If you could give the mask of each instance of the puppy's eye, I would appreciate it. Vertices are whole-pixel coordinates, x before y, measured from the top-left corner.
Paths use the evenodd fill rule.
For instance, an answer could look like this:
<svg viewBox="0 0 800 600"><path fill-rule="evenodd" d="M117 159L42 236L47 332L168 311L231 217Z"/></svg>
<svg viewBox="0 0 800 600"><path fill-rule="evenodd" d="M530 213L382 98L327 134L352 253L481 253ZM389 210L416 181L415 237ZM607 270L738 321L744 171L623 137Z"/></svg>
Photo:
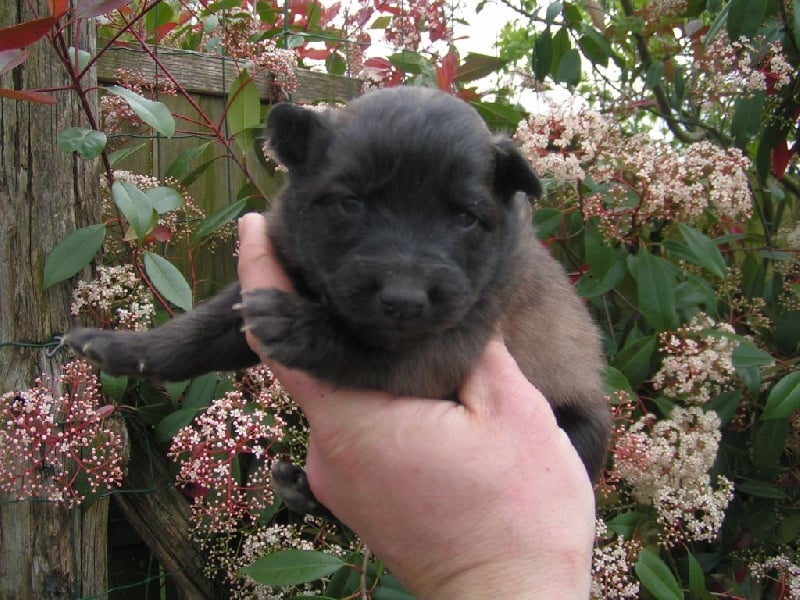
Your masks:
<svg viewBox="0 0 800 600"><path fill-rule="evenodd" d="M362 200L354 196L345 196L338 199L337 206L342 213L348 216L354 216L360 214L364 208L364 204Z"/></svg>
<svg viewBox="0 0 800 600"><path fill-rule="evenodd" d="M468 211L463 211L456 214L456 222L457 226L463 229L471 229L475 226L480 222L479 218L473 213Z"/></svg>

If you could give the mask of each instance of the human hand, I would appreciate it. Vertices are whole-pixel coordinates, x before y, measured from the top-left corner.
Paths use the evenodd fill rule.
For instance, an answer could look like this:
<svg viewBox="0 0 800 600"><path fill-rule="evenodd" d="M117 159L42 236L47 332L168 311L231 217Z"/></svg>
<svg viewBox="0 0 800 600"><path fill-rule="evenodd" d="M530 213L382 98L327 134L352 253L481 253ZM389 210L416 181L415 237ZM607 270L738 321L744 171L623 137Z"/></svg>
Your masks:
<svg viewBox="0 0 800 600"><path fill-rule="evenodd" d="M587 598L589 593L591 552L594 535L594 505L591 485L582 464L567 435L557 425L547 400L528 382L501 341L493 339L459 391L459 402L399 397L376 391L336 389L305 374L270 362L270 367L307 415L311 430L306 470L313 494L357 534L402 582L419 598L454 599L501 597L528 598ZM273 287L290 291L292 286L282 271L267 240L265 217L251 213L240 220L239 277L243 291ZM258 353L258 341L249 337L250 346Z"/></svg>

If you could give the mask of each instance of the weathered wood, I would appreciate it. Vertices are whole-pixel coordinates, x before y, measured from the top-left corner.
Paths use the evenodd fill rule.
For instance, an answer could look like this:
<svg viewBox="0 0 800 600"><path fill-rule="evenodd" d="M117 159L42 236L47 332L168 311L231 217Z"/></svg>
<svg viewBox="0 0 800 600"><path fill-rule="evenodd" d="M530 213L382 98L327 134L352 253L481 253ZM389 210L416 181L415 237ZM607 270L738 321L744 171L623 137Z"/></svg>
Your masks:
<svg viewBox="0 0 800 600"><path fill-rule="evenodd" d="M70 91L54 92L58 104L51 106L0 98L0 281L0 342L46 342L69 327L70 285L65 283L45 291L42 287L42 266L47 253L66 233L99 220L100 206L97 191L98 172L96 162L88 162L57 149L57 134L67 127L87 126L76 95ZM75 509L75 513L57 504L40 501L0 503L0 599L71 598L103 593L107 587L106 564L106 536L108 500L103 498L88 510ZM39 375L58 376L65 354L48 357L42 348L0 347L0 392L31 387ZM0 87L19 89L58 88L69 84L68 76L46 39L29 46L27 62L0 78ZM5 3L0 11L0 27L21 23L49 13L47 0ZM79 30L79 43L82 48L94 49L95 24L86 21ZM87 88L94 86L94 71L84 76ZM87 101L96 107L95 94L90 94Z"/></svg>
<svg viewBox="0 0 800 600"><path fill-rule="evenodd" d="M188 92L204 95L227 96L231 84L238 76L242 61L224 57L189 51L157 48L158 58ZM301 69L295 69L298 80L298 90L291 95L294 102L332 101L346 101L359 94L361 88L359 80ZM102 83L115 83L117 79L117 69L125 69L155 76L157 72L153 59L146 53L139 49L116 46L105 50L97 62L98 81ZM262 98L265 102L270 99L270 84L265 74L261 73L254 78Z"/></svg>
<svg viewBox="0 0 800 600"><path fill-rule="evenodd" d="M183 598L187 600L200 600L213 597L212 584L202 576L203 556L199 548L195 547L190 538L189 507L186 499L175 486L175 481L163 452L155 446L150 433L144 425L132 418L129 422L131 442L131 457L121 493L115 494L114 498L125 517L145 543L154 553Z"/></svg>

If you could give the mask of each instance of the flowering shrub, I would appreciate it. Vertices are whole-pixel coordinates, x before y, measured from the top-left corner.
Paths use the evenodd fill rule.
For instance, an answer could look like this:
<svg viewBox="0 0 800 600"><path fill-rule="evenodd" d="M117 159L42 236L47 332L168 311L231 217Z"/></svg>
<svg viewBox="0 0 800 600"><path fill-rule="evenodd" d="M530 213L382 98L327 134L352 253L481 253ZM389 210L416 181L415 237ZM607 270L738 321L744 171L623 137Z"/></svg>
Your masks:
<svg viewBox="0 0 800 600"><path fill-rule="evenodd" d="M123 479L122 436L108 421L115 408L105 403L97 378L88 363L75 361L64 365L62 375L55 381L38 380L32 389L4 393L0 398L0 489L21 500L31 497L73 505L110 488L118 487Z"/></svg>

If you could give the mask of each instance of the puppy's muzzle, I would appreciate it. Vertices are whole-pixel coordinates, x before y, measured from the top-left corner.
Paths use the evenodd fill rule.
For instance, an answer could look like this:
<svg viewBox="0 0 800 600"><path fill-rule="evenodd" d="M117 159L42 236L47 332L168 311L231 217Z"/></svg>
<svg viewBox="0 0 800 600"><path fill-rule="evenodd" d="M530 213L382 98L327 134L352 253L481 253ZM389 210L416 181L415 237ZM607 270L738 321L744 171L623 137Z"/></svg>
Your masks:
<svg viewBox="0 0 800 600"><path fill-rule="evenodd" d="M429 297L427 289L411 279L401 279L387 282L377 293L377 298L383 312L386 316L399 321L407 321L415 319L423 315L427 310L429 303Z"/></svg>

